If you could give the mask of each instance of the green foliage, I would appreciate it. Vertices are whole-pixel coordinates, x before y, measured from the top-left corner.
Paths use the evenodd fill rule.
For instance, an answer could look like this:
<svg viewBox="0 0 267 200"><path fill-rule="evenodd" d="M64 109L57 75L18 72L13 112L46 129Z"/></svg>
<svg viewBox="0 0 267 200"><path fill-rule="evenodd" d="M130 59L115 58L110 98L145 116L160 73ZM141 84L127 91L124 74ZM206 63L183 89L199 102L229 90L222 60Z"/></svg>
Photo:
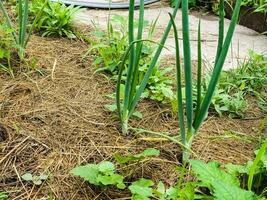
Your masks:
<svg viewBox="0 0 267 200"><path fill-rule="evenodd" d="M167 200L175 200L179 199L188 200L193 200L195 196L195 184L190 182L185 183L181 188L178 184L174 187L166 188L166 187L161 181L155 186L154 182L149 179L146 179L142 178L134 182L128 187L132 194L132 200L148 200L152 199Z"/></svg>
<svg viewBox="0 0 267 200"><path fill-rule="evenodd" d="M224 82L224 77L228 77L228 75L233 72L224 71L226 72L222 72L220 81L219 81L211 102L211 108L212 108L221 116L224 114L228 115L233 118L236 117L243 117L244 112L246 111L247 105L244 92L237 87L235 91L234 90L230 92L230 87L236 87L236 81L234 76L232 80L228 80L228 82ZM205 83L203 80L203 92L206 92L207 88L208 82L210 79L210 75L207 75L206 78Z"/></svg>
<svg viewBox="0 0 267 200"><path fill-rule="evenodd" d="M148 67L140 81L139 76L140 65L143 43L149 40L143 39L144 19L144 0L140 1L139 17L137 34L135 37L134 22L134 0L130 0L129 5L128 32L128 40L129 46L122 57L120 62L118 76L117 80L116 97L116 101L118 112L119 118L121 125L122 133L127 135L128 131L128 122L134 111L144 92L147 87L150 77L157 65L157 63L171 28L171 22L169 22L158 45L158 47L150 62ZM126 74L125 85L123 99L121 99L121 84L123 80L123 73L125 70L125 63L129 59ZM180 1L179 1L173 11L172 17L176 17L177 12L180 5ZM140 83L138 86L138 82Z"/></svg>
<svg viewBox="0 0 267 200"><path fill-rule="evenodd" d="M198 0L189 0L188 3L189 3L189 7L192 8L197 6L197 4ZM170 3L171 7L175 7L176 3L177 5L178 0L170 0Z"/></svg>
<svg viewBox="0 0 267 200"><path fill-rule="evenodd" d="M13 50L14 52L15 44L11 34L14 31L11 29L5 24L1 22L0 27L0 66L1 70L3 70L13 76L13 71L11 65L11 57Z"/></svg>
<svg viewBox="0 0 267 200"><path fill-rule="evenodd" d="M255 10L255 12L262 12L266 13L267 11L267 1L265 0L242 0L242 6L253 7Z"/></svg>
<svg viewBox="0 0 267 200"><path fill-rule="evenodd" d="M116 161L120 164L124 164L128 162L137 161L143 160L144 159L148 157L157 156L159 156L160 152L159 150L153 148L149 148L147 149L146 149L142 152L138 154L134 155L125 156L117 155L119 154L115 155L115 157Z"/></svg>
<svg viewBox="0 0 267 200"><path fill-rule="evenodd" d="M16 44L16 48L18 52L18 54L21 60L23 60L25 55L25 49L27 45L31 31L27 31L28 28L27 27L29 23L28 21L29 7L29 0L19 0L18 3L18 33L15 32L16 28L13 25L10 17L7 11L4 6L2 1L0 1L0 11L1 11L3 15L7 25L10 30L14 30L10 33L13 37L13 39Z"/></svg>
<svg viewBox="0 0 267 200"><path fill-rule="evenodd" d="M30 173L25 173L25 174L21 176L22 180L26 181L30 181L31 182L35 185L41 185L43 182L44 181L48 179L48 175L44 174L42 174L38 176L37 175L33 175Z"/></svg>
<svg viewBox="0 0 267 200"><path fill-rule="evenodd" d="M199 21L198 30L198 45L197 52L198 56L197 91L196 101L197 103L195 111L193 102L195 97L193 92L192 67L189 27L188 4L188 0L183 0L182 4L183 47L183 51L185 90L185 112L184 109L183 100L181 70L181 65L178 32L173 18L170 14L171 21L174 29L176 53L176 74L177 94L178 110L180 133L184 151L183 158L186 162L189 158L189 151L194 137L197 133L204 120L206 119L213 95L216 89L218 82L233 35L238 18L241 2L241 0L237 0L232 19L226 35L224 38L224 1L220 0L220 8L219 29L217 51L215 62L211 77L207 89L203 95L201 86L202 78L201 69L202 65L201 44L201 25ZM184 118L184 113L186 113L186 121Z"/></svg>
<svg viewBox="0 0 267 200"><path fill-rule="evenodd" d="M6 200L8 197L5 192L0 192L0 200Z"/></svg>
<svg viewBox="0 0 267 200"><path fill-rule="evenodd" d="M116 173L115 172L115 167L113 163L106 161L104 161L98 164L89 164L82 166L75 167L75 168L71 170L71 174L78 176L89 182L91 184L98 186L103 186L116 185L118 189L123 189L126 187L124 183L123 182L124 177Z"/></svg>
<svg viewBox="0 0 267 200"><path fill-rule="evenodd" d="M254 12L258 12L267 13L267 1L265 0L242 0L241 2L241 6L253 8L255 9ZM217 14L219 9L219 0L217 0L212 2L212 11ZM228 4L232 7L232 5L233 5L235 1L231 0L228 0L227 3Z"/></svg>
<svg viewBox="0 0 267 200"><path fill-rule="evenodd" d="M33 19L34 19L37 14L41 11L42 11L42 13L34 26L35 29L41 31L43 36L58 36L63 37L74 38L76 37L73 30L72 21L73 18L75 13L81 8L72 6L74 5L68 6L62 3L58 2L45 1L45 5L43 0L33 0L30 9L30 14Z"/></svg>
<svg viewBox="0 0 267 200"><path fill-rule="evenodd" d="M248 161L248 163L244 165L235 165L230 163L225 166L225 171L221 168L219 163L213 161L206 164L202 161L195 160L189 161L192 167L192 171L196 174L197 178L200 182L197 184L201 187L205 187L208 188L212 196L213 196L217 199L229 200L234 199L250 199L254 200L259 199L266 199L267 197L267 139L266 139L259 150L255 151L255 157L254 161Z"/></svg>
<svg viewBox="0 0 267 200"><path fill-rule="evenodd" d="M232 117L240 116L242 117L247 108L247 104L245 98L248 95L255 96L257 100L259 108L266 112L267 110L267 58L262 55L256 53L252 51L249 51L249 59L241 64L241 66L236 69L231 70L222 72L219 82L212 101L212 106L220 115L224 113L228 114ZM203 86L203 90L206 91L207 86L207 82L204 82Z"/></svg>
<svg viewBox="0 0 267 200"><path fill-rule="evenodd" d="M256 196L251 191L247 191L243 189L240 188L240 184L238 178L226 172L219 168L219 163L213 161L208 163L207 164L202 161L193 160L189 162L192 166L192 169L195 174L200 182L199 185L207 187L210 191L212 196L219 200L231 200L235 199L237 200L241 200L245 199L252 200L256 199Z"/></svg>
<svg viewBox="0 0 267 200"><path fill-rule="evenodd" d="M143 178L135 182L133 182L129 187L130 192L131 190L132 196L132 200L144 200L151 199L148 197L152 197L153 193L153 189L152 186L154 185L153 181L146 179Z"/></svg>
<svg viewBox="0 0 267 200"><path fill-rule="evenodd" d="M96 26L95 28L94 35L95 39L91 41L92 46L85 55L90 54L94 56L94 60L93 64L96 68L96 72L105 72L111 75L113 79L117 79L119 70L119 66L121 59L129 45L127 35L128 33L126 28L128 24L126 19L124 17L117 15L113 15L110 19L108 23L108 29L107 33L100 31ZM168 103L173 99L174 95L172 89L173 82L168 75L173 69L170 67L165 67L164 69L160 69L159 63L153 70L145 90L141 97L148 98L159 102ZM148 42L143 42L142 48L142 52L140 56L139 66L137 81L137 87L139 86L147 70L155 52L156 48L156 44L146 41ZM148 39L151 39L156 25L156 21L150 24L146 21L144 21L144 28L149 28ZM129 64L129 58L125 62L124 70L122 73L122 80L121 87L125 89L125 83L127 71ZM113 110L113 111L117 110L115 105L107 107L109 111ZM125 98L123 91L120 95L121 99ZM135 31L139 23L135 21Z"/></svg>

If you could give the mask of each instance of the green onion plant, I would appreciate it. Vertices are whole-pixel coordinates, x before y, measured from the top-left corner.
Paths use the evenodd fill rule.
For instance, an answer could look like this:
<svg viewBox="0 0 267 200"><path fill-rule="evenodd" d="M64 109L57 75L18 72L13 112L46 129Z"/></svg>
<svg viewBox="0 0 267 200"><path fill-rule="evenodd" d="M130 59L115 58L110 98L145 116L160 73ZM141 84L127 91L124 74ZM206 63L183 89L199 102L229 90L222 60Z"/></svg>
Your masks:
<svg viewBox="0 0 267 200"><path fill-rule="evenodd" d="M25 50L31 34L34 26L41 15L43 10L43 7L40 11L35 18L35 19L28 31L28 28L29 22L28 18L29 14L29 0L18 0L18 28L15 27L12 22L10 16L9 16L7 11L3 4L2 0L0 0L0 11L2 12L5 19L8 27L13 30L12 33L13 38L15 43L18 50L18 53L20 60L23 60L25 56ZM44 5L45 5L48 0L45 0Z"/></svg>
<svg viewBox="0 0 267 200"><path fill-rule="evenodd" d="M118 77L116 93L116 103L122 129L123 134L128 134L128 122L136 107L147 84L155 66L156 66L158 60L167 38L172 26L171 20L168 24L165 30L162 38L158 45L156 52L150 63L148 68L142 80L140 85L137 85L138 81L139 63L142 51L143 42L148 40L143 40L144 18L144 0L140 0L139 16L138 23L138 28L137 35L135 38L134 27L134 6L135 0L130 0L129 3L128 33L129 46L120 62ZM121 81L123 73L125 66L125 62L129 57L129 63L128 65L123 98L121 100ZM172 13L172 17L175 18L181 2L181 0L178 0L177 4Z"/></svg>
<svg viewBox="0 0 267 200"><path fill-rule="evenodd" d="M237 0L236 3L231 21L226 35L224 38L224 1L220 0L219 7L219 31L217 53L214 66L208 88L205 94L201 93L202 70L201 41L201 25L199 21L198 30L198 54L197 87L197 103L196 107L193 107L192 77L191 55L189 29L188 0L182 0L182 25L183 47L184 67L185 97L186 101L185 106L183 105L181 65L180 56L178 35L177 28L175 24L173 16L170 14L171 23L172 23L174 31L176 52L176 77L177 91L178 109L179 125L182 145L184 149L183 161L187 161L189 158L189 153L188 149L190 149L193 139L198 132L199 129L208 114L208 110L222 70L232 38L238 18L241 4L241 0Z"/></svg>

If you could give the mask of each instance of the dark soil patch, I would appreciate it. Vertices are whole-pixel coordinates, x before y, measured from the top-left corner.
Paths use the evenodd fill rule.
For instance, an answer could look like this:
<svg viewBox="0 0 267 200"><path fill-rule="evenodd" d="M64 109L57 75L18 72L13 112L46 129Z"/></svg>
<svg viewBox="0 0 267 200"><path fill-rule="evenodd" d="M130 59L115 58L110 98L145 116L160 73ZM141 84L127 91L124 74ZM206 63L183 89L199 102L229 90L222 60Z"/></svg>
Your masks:
<svg viewBox="0 0 267 200"><path fill-rule="evenodd" d="M240 11L239 20L239 24L249 28L256 31L260 33L266 32L267 30L267 13L261 12L255 12L255 9L253 8L242 6ZM232 7L227 3L226 2L225 7L226 18L231 19L233 12Z"/></svg>
<svg viewBox="0 0 267 200"><path fill-rule="evenodd" d="M176 182L178 175L175 169L181 157L181 151L178 146L168 141L161 140L150 135L134 135L124 136L120 134L117 116L107 112L103 106L113 102L106 95L114 91L114 84L105 75L95 74L90 64L90 60L82 60L80 55L87 50L88 46L82 42L63 39L52 39L33 36L28 47L28 54L32 57L36 57L38 61L37 67L45 75L41 76L36 73L22 73L13 79L2 74L0 87L1 123L7 127L9 135L6 140L0 143L0 191L13 191L8 199L47 199L51 193L55 199L65 200L93 199L113 199L130 196L127 191L120 192L115 189L107 190L101 190L92 186L69 174L70 170L77 165L105 160L114 161L113 154L118 153L123 154L138 153L148 147L158 148L162 152L159 157L136 164L132 164L126 168L122 167L118 170L126 175L126 180L131 181L141 177L151 178L157 183L160 179L168 185L172 185ZM202 128L193 145L194 157L203 160L217 160L223 162L244 163L253 157L253 151L260 135L258 128L261 119L242 120L238 119L221 118L211 115ZM131 126L161 132L168 132L174 135L179 131L177 120L168 105L162 105L149 101L143 101L138 108L143 114L143 120L131 120ZM27 172L34 174L46 173L51 174L49 179L39 187L26 182L22 182L18 177Z"/></svg>
<svg viewBox="0 0 267 200"><path fill-rule="evenodd" d="M8 136L8 134L6 129L1 123L0 126L0 142L5 142L3 141L7 140Z"/></svg>

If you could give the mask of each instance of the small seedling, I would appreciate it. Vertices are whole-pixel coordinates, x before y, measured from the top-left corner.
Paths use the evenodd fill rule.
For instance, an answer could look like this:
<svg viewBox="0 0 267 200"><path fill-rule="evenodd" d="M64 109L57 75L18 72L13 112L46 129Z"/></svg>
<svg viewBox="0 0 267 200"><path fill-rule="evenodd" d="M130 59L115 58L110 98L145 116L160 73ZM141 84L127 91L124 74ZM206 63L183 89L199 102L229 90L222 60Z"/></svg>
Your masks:
<svg viewBox="0 0 267 200"><path fill-rule="evenodd" d="M89 182L89 183L94 185L104 187L102 186L116 185L118 189L123 189L126 187L124 183L123 182L124 177L116 173L115 172L115 167L113 163L106 161L104 161L98 164L89 164L82 166L75 167L75 168L70 171L70 173L76 176L78 176Z"/></svg>
<svg viewBox="0 0 267 200"><path fill-rule="evenodd" d="M48 179L48 175L44 174L38 175L40 176L34 175L33 175L30 173L26 173L20 177L25 181L28 181L33 183L35 185L41 185L44 181Z"/></svg>
<svg viewBox="0 0 267 200"><path fill-rule="evenodd" d="M38 19L34 26L34 30L35 29L42 32L42 36L55 36L72 38L76 38L73 27L72 22L74 16L80 9L80 7L74 7L74 5L67 6L64 4L59 2L55 2L47 1L44 4L44 0L33 0L31 5L30 8L30 15L33 19L42 9L42 13Z"/></svg>

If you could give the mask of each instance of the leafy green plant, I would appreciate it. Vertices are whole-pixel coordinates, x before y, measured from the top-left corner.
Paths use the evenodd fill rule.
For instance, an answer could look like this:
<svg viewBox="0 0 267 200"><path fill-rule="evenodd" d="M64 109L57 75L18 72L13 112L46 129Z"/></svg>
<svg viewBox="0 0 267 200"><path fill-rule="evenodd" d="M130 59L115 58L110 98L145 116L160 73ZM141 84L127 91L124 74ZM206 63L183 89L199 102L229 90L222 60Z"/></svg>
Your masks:
<svg viewBox="0 0 267 200"><path fill-rule="evenodd" d="M213 196L217 199L221 199L228 200L235 199L239 200L248 199L256 199L256 197L254 193L240 188L240 183L237 177L233 176L219 168L220 164L214 161L207 163L207 164L202 161L193 160L195 161L190 161L191 166L192 164L192 169L195 174L200 182L199 185L203 186L209 189L212 196Z"/></svg>
<svg viewBox="0 0 267 200"><path fill-rule="evenodd" d="M22 180L26 181L30 181L31 182L35 185L41 185L43 182L44 181L48 179L48 175L44 174L40 174L39 176L37 175L33 175L30 173L25 173L25 174L21 176Z"/></svg>
<svg viewBox="0 0 267 200"><path fill-rule="evenodd" d="M232 199L266 199L267 195L267 186L266 182L267 178L267 140L265 140L260 149L255 152L256 156L254 161L250 161L245 165L235 165L230 163L225 166L225 170L223 170L218 162L212 161L208 163L204 163L203 161L194 160L190 161L192 167L192 171L196 174L198 181L198 187L204 187L209 189L210 194L217 199L231 200ZM204 194L202 196L206 197L211 195Z"/></svg>
<svg viewBox="0 0 267 200"><path fill-rule="evenodd" d="M123 56L120 63L118 77L117 82L116 97L116 101L118 113L121 124L123 134L128 134L128 122L134 111L149 81L149 79L156 65L169 33L171 28L171 22L169 22L166 28L162 38L154 55L150 62L149 66L140 81L140 85L138 85L138 78L139 64L142 51L143 42L148 40L143 40L144 16L144 2L140 0L140 5L138 25L138 29L136 39L134 33L134 0L130 0L129 5L128 33L128 38L129 46ZM128 59L128 64L125 81L124 94L121 99L121 85L123 74L125 68L125 64ZM173 13L173 17L175 17L177 12L180 5L180 0L174 9Z"/></svg>
<svg viewBox="0 0 267 200"><path fill-rule="evenodd" d="M92 47L86 52L85 56L89 54L95 57L93 64L96 68L96 72L105 72L112 75L111 79L116 79L118 76L120 62L122 57L129 45L127 35L127 20L123 17L118 15L114 15L109 19L108 26L108 31L106 32L99 31L99 27L95 27L96 31L94 33L94 39L90 41ZM144 92L142 95L142 98L148 98L160 102L167 103L171 102L174 97L172 89L173 81L168 75L173 69L170 67L164 67L164 69L161 68L159 62L155 68L154 68ZM138 87L146 72L152 59L156 49L156 44L149 42L143 42L142 47L142 51L140 56L139 69L137 73L137 87ZM148 34L147 38L150 40L154 32L157 20L150 24L146 21L144 21L144 28L148 28ZM125 68L122 74L122 78L121 87L125 87L125 83L127 71L129 60L127 59L125 63ZM116 110L116 105L108 105L108 110L112 111L112 112ZM134 23L135 32L139 24L136 20ZM123 92L119 95L123 98Z"/></svg>
<svg viewBox="0 0 267 200"><path fill-rule="evenodd" d="M160 152L159 150L153 148L149 148L147 149L146 149L142 152L138 154L135 155L123 156L116 154L115 157L116 161L120 164L124 164L130 162L143 160L143 159L154 156L159 156Z"/></svg>
<svg viewBox="0 0 267 200"><path fill-rule="evenodd" d="M59 2L54 2L48 1L44 4L45 3L41 0L33 0L30 9L30 14L33 18L42 10L42 14L36 22L34 26L35 29L41 31L43 36L58 36L63 37L74 38L76 37L73 30L72 21L73 18L75 13L81 8L72 6L74 5L68 6L64 4Z"/></svg>
<svg viewBox="0 0 267 200"><path fill-rule="evenodd" d="M17 59L18 54L20 61L24 61L25 55L25 50L27 46L29 40L32 33L33 28L35 24L39 18L42 12L43 6L36 15L31 26L29 26L29 22L28 18L29 12L29 0L18 0L17 6L18 6L17 13L18 11L18 26L13 25L10 17L1 0L0 3L0 14L1 18L0 37L1 41L0 44L0 68L7 72L12 76L14 76L13 72L12 61ZM45 2L49 0L45 0Z"/></svg>
<svg viewBox="0 0 267 200"><path fill-rule="evenodd" d="M237 89L237 90L231 92L229 91L230 87L236 87L236 81L234 77L232 81L224 82L223 77L227 77L228 76L230 72L222 72L221 77L215 90L214 93L211 103L211 108L212 108L221 116L224 114L226 114L233 118L236 117L243 117L244 112L246 111L247 105L244 92L238 88ZM208 82L210 79L210 75L207 75L205 81L203 81L203 94L207 90ZM237 71L236 74L238 73Z"/></svg>
<svg viewBox="0 0 267 200"><path fill-rule="evenodd" d="M242 0L241 2L241 6L247 7L254 8L254 11L252 12L258 12L267 13L267 1L265 0ZM217 14L218 14L219 8L219 0L215 0L217 1L212 1L212 11ZM234 0L227 0L226 2L231 8L235 2Z"/></svg>
<svg viewBox="0 0 267 200"><path fill-rule="evenodd" d="M142 178L134 182L128 187L132 194L131 200L147 200L151 199L168 200L176 200L178 199L191 200L195 199L195 183L191 182L188 182L182 185L178 183L176 186L167 188L166 187L163 182L160 181L155 187L155 183L151 180Z"/></svg>
<svg viewBox="0 0 267 200"><path fill-rule="evenodd" d="M2 23L0 25L0 68L4 71L8 73L12 76L14 76L11 64L11 55L13 51L15 45L12 37L11 34L13 31L13 30L9 28L6 24Z"/></svg>
<svg viewBox="0 0 267 200"><path fill-rule="evenodd" d="M75 168L71 170L71 174L78 176L89 182L89 183L94 185L104 187L102 186L116 185L118 189L123 189L126 187L124 183L123 182L124 177L116 173L115 172L115 167L113 163L106 161L104 161L98 164L89 164L82 166L75 167Z"/></svg>
<svg viewBox="0 0 267 200"><path fill-rule="evenodd" d="M202 89L201 85L202 79L201 32L201 25L199 22L198 33L198 59L197 82L197 102L195 110L193 106L193 91L192 76L191 57L188 14L188 0L182 0L182 15L183 37L184 68L185 86L185 96L186 100L185 107L185 112L184 111L182 91L182 84L181 71L180 56L178 34L177 29L172 16L170 14L171 21L174 29L176 52L176 71L177 92L178 110L180 133L184 151L183 160L187 161L189 157L189 151L194 137L197 133L201 125L207 116L209 107L220 76L225 59L229 48L240 10L241 0L237 0L233 15L226 37L224 39L224 1L220 0L220 9L219 32L217 54L215 60L215 64L207 90L203 96L202 93ZM186 115L186 124L185 126L184 112Z"/></svg>
<svg viewBox="0 0 267 200"><path fill-rule="evenodd" d="M223 105L222 113L225 112L230 113L231 116L243 116L244 111L246 111L246 102L244 97L248 95L256 97L258 104L259 108L266 112L266 108L267 104L266 100L267 98L267 78L263 75L267 73L267 58L262 55L252 51L249 51L249 59L243 62L240 67L229 71L222 72L217 88L217 92L215 92L214 98L212 103L212 107L219 113L215 106ZM205 91L207 84L203 85Z"/></svg>
<svg viewBox="0 0 267 200"><path fill-rule="evenodd" d="M29 6L29 1L27 0L19 0L18 3L18 8L19 6L18 13L18 22L19 20L18 29L18 36L17 34L14 30L16 30L16 29L13 25L7 11L4 6L2 1L0 1L0 9L4 16L7 25L10 30L13 30L11 33L16 44L18 50L18 54L21 60L24 58L25 50L30 34L30 32L27 33L28 20Z"/></svg>

